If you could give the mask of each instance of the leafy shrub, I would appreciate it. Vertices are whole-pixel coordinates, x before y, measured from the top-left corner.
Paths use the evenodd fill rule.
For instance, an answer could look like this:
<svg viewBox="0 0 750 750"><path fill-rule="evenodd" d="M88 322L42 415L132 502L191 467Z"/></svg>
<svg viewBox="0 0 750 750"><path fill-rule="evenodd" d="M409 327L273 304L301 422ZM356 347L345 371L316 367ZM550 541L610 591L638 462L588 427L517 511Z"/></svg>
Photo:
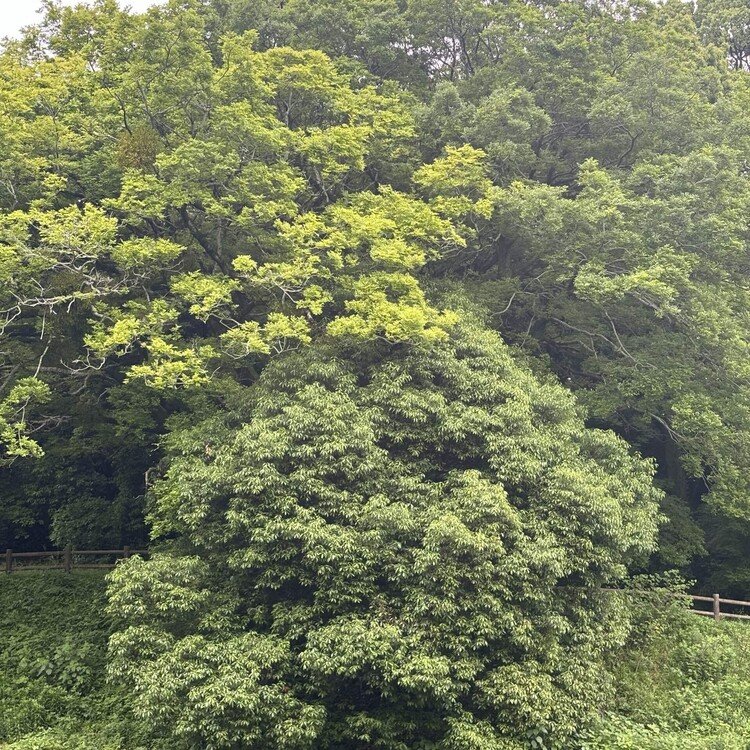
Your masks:
<svg viewBox="0 0 750 750"><path fill-rule="evenodd" d="M380 348L360 358L325 346L285 356L266 368L256 386L239 392L228 410L170 436L171 466L156 492L153 517L157 530L179 537L173 552L125 562L112 575L111 610L119 625L111 641L111 672L134 689L137 715L193 745L220 748L403 748L430 741L443 750L552 749L567 739L599 698L605 678L601 655L621 644L628 619L621 601L596 592L603 582L621 577L630 558L649 550L655 531L657 493L651 483L653 465L635 456L611 433L587 428L571 396L551 380L540 380L518 365L498 335L466 320L448 342L436 347Z"/></svg>
<svg viewBox="0 0 750 750"><path fill-rule="evenodd" d="M750 649L750 628L746 623L728 622L716 623L689 613L680 603L639 600L635 596L632 607L634 628L626 648L610 666L615 682L615 696L606 713L582 740L583 750L747 750L750 742L750 676L746 667L747 654Z"/></svg>
<svg viewBox="0 0 750 750"><path fill-rule="evenodd" d="M129 713L128 696L115 686L106 686L104 668L110 623L105 613L105 578L100 573L27 573L0 577L0 746L7 750L133 750L156 750L155 739L145 740L142 729Z"/></svg>

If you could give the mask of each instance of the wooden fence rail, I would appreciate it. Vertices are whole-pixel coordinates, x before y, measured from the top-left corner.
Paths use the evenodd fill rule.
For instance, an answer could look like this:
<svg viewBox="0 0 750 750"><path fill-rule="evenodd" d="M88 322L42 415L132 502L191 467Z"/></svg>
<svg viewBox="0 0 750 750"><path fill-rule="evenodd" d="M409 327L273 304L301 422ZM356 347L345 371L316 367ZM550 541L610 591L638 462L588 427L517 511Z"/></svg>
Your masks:
<svg viewBox="0 0 750 750"><path fill-rule="evenodd" d="M149 550L137 550L126 546L120 549L78 550L68 547L62 550L30 552L15 552L11 549L7 549L5 555L5 574L38 570L64 570L68 573L75 569L110 569L115 567L117 561L104 563L100 562L88 563L80 562L80 558L92 557L96 558L111 557L126 559L133 554L146 555ZM744 608L750 613L750 601L723 598L717 593L710 596L704 596L654 590L603 588L604 591L650 596L665 596L671 598L681 598L690 600L694 606L689 611L701 616L708 616L718 621L724 618L750 620L750 614L744 614L722 610L722 604L737 608ZM22 563L36 559L52 559L53 563L37 564L16 564L16 560ZM711 609L695 609L696 603L711 603Z"/></svg>
<svg viewBox="0 0 750 750"><path fill-rule="evenodd" d="M724 604L736 607L750 608L750 601L737 600L726 598L721 598L719 594L713 594L713 597L699 596L690 596L689 598L694 602L709 602L713 605L711 610L691 609L691 612L700 615L713 617L717 621L723 618L732 618L737 619L750 620L750 614L743 614L724 611L721 610L721 605Z"/></svg>
<svg viewBox="0 0 750 750"><path fill-rule="evenodd" d="M679 593L663 590L627 589L604 588L600 590L623 593L630 593L638 595L686 599L692 601L692 607L689 611L698 615L711 617L716 621L726 618L746 620L750 620L750 614L743 614L721 610L721 604L745 608L750 612L750 601L722 598L717 592L711 596L692 595L685 593ZM696 603L711 603L711 609L695 609Z"/></svg>
<svg viewBox="0 0 750 750"><path fill-rule="evenodd" d="M30 552L15 552L11 549L6 549L4 570L6 574L38 570L63 570L68 573L75 569L108 569L115 568L116 559L126 559L133 554L148 554L148 550L137 550L126 546L120 549L79 550L68 547L62 550ZM103 557L115 557L115 561L109 562L100 562ZM80 560L88 558L100 558L95 562L87 563ZM40 564L34 564L36 560L51 560Z"/></svg>

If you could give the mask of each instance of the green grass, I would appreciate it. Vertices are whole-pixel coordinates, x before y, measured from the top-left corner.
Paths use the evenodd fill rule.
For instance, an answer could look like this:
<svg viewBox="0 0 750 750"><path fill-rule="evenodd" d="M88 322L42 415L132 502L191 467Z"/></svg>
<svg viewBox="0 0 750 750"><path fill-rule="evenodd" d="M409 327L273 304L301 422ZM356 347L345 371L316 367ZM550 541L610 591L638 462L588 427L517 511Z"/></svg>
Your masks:
<svg viewBox="0 0 750 750"><path fill-rule="evenodd" d="M635 630L627 649L611 664L615 682L615 698L585 746L586 750L750 750L750 623L726 621L719 623L690 614L676 605L668 608L643 605L637 613Z"/></svg>
<svg viewBox="0 0 750 750"><path fill-rule="evenodd" d="M0 749L5 750L156 750L160 747L128 713L128 696L104 681L106 647L110 624L105 613L105 577L99 573L65 573L50 572L0 576ZM686 613L677 606L666 608L643 605L636 610L635 629L628 647L612 663L616 695L582 745L587 750L750 750L750 623L717 623ZM162 750L174 750L167 741Z"/></svg>
<svg viewBox="0 0 750 750"><path fill-rule="evenodd" d="M124 750L132 748L152 748L141 729L127 712L127 696L105 683L105 657L110 624L105 613L105 576L97 572L44 572L0 576L0 739L2 750Z"/></svg>

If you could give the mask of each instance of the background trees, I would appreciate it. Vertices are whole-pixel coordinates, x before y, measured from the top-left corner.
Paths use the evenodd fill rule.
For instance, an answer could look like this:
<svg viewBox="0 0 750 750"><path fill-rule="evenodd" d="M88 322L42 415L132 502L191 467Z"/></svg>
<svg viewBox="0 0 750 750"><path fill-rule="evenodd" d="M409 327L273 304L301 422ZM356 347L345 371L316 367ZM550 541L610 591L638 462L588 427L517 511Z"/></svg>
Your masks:
<svg viewBox="0 0 750 750"><path fill-rule="evenodd" d="M113 642L114 669L148 655L167 681L143 665L130 674L146 721L161 717L185 741L255 744L275 726L289 747L371 741L511 748L521 729L568 741L607 673L605 653L626 636L627 608L579 593L635 571L677 567L704 586L747 596L749 520L747 212L750 153L741 10L726 4L553 2L173 0L138 17L102 0L84 8L49 7L44 22L0 54L0 479L0 542L9 546L154 544L166 557L122 568L112 590L130 618ZM658 549L653 546L657 501L663 518ZM365 654L351 645L372 640Z"/></svg>

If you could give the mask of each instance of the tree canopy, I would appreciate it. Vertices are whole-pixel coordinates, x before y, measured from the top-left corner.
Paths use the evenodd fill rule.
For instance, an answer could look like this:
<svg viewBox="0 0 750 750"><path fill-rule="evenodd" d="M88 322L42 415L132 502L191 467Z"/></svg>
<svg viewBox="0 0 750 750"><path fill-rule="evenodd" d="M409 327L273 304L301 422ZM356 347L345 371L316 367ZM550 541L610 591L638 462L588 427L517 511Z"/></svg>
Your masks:
<svg viewBox="0 0 750 750"><path fill-rule="evenodd" d="M744 3L557 0L170 0L139 15L120 9L114 0L69 7L47 1L42 20L0 52L0 544L19 549L150 545L154 557L119 566L111 585L113 614L122 617L112 641L111 668L133 687L141 717L187 747L498 748L569 746L608 688L607 655L627 638L629 607L596 591L638 573L677 569L700 588L748 597L750 586L750 375L748 25Z"/></svg>
<svg viewBox="0 0 750 750"><path fill-rule="evenodd" d="M201 747L335 748L382 747L510 748L525 731L568 739L607 682L599 659L623 638L623 611L607 594L591 595L602 583L621 579L629 560L650 551L655 537L658 494L651 482L653 466L635 457L614 434L586 428L569 392L520 368L494 332L462 323L448 342L389 355L381 347L361 362L336 348L314 347L267 366L254 388L238 392L225 411L171 433L171 463L156 492L151 519L159 534L175 536L170 554L117 569L112 582L111 608L122 629L112 639L112 670L133 685L138 715Z"/></svg>

